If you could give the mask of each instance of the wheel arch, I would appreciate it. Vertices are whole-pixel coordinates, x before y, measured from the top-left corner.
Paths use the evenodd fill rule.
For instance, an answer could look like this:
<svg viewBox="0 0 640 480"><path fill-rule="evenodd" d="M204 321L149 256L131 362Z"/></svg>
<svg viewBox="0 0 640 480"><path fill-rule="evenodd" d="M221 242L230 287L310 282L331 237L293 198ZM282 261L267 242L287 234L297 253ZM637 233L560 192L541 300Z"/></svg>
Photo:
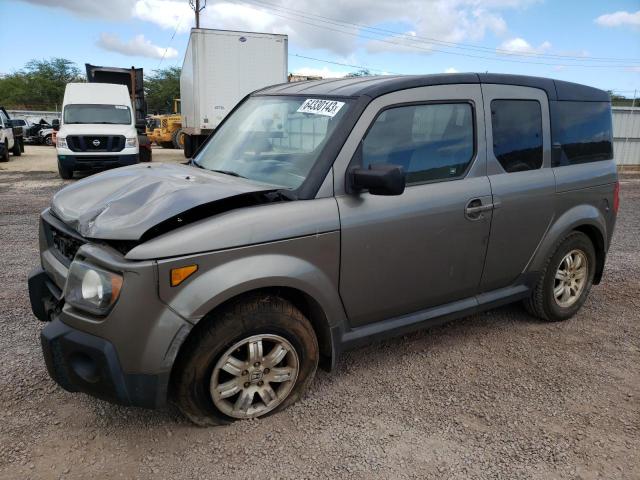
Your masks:
<svg viewBox="0 0 640 480"><path fill-rule="evenodd" d="M606 255L605 241L602 231L592 224L577 225L573 230L584 233L590 240L594 247L596 255L596 267L593 284L599 284L603 274Z"/></svg>
<svg viewBox="0 0 640 480"><path fill-rule="evenodd" d="M548 257L553 254L562 240L573 231L578 231L587 235L594 247L596 254L596 269L593 283L598 284L602 277L608 247L606 234L607 224L601 211L593 205L583 204L574 207L566 211L553 222L533 258L527 270L533 272L541 271Z"/></svg>
<svg viewBox="0 0 640 480"><path fill-rule="evenodd" d="M287 286L271 286L250 289L229 297L215 306L198 321L181 343L171 369L171 377L173 378L174 372L182 362L182 358L189 349L192 342L196 341L201 332L212 322L216 322L216 313L236 303L250 300L262 295L267 296L276 296L291 303L310 321L318 342L320 356L319 365L322 369L329 371L333 368L337 354L334 338L327 314L321 304L310 294L298 288Z"/></svg>

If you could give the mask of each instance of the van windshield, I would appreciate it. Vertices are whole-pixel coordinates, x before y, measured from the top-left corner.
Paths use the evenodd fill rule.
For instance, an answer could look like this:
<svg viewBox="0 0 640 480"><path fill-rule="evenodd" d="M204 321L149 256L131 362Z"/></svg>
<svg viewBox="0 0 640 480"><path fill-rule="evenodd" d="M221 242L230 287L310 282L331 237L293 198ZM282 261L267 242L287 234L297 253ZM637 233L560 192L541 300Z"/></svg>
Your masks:
<svg viewBox="0 0 640 480"><path fill-rule="evenodd" d="M65 124L122 124L127 125L131 123L131 113L129 107L122 105L86 104L74 104L68 105L64 108L64 115L63 119Z"/></svg>
<svg viewBox="0 0 640 480"><path fill-rule="evenodd" d="M349 107L348 101L340 100L297 97L282 97L261 96L248 99L224 122L194 160L195 164L203 168L293 190L299 187L306 178L321 152Z"/></svg>

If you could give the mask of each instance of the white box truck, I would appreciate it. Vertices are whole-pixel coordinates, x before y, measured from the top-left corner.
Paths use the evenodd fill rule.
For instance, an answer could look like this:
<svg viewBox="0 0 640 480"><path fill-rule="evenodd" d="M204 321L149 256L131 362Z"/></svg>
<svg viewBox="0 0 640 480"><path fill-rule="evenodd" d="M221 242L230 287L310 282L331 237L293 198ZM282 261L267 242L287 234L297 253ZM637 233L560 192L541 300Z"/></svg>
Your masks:
<svg viewBox="0 0 640 480"><path fill-rule="evenodd" d="M184 141L185 156L189 159L198 147L236 105L240 100L253 91L275 84L287 82L288 68L288 35L193 28L191 32L182 68L180 80L182 127L185 134Z"/></svg>

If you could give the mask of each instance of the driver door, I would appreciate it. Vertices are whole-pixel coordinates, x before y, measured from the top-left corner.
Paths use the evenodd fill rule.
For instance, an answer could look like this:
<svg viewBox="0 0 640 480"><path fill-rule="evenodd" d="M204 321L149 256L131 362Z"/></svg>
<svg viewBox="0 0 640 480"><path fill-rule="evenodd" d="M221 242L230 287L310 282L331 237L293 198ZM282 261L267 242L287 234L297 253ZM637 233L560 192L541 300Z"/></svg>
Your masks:
<svg viewBox="0 0 640 480"><path fill-rule="evenodd" d="M492 215L491 188L486 175L483 102L479 85L426 87L394 93L378 98L365 111L336 162L345 161L343 153L353 156L362 137L361 155L355 155L344 169L381 163L401 164L407 175L407 187L400 196L377 196L369 193L349 194L344 191L348 175L336 178L335 188L341 223L341 262L340 291L351 326L355 327L415 312L473 296L477 293L482 274Z"/></svg>

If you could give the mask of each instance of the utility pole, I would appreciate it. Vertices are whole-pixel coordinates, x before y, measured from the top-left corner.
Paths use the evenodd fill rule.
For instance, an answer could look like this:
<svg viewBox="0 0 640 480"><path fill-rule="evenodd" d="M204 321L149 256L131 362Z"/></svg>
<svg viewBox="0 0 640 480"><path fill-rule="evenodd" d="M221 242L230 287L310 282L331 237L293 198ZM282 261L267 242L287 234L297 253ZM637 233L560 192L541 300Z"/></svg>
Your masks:
<svg viewBox="0 0 640 480"><path fill-rule="evenodd" d="M195 14L195 28L200 28L200 12L204 10L206 6L207 0L189 0L190 7L194 10Z"/></svg>

